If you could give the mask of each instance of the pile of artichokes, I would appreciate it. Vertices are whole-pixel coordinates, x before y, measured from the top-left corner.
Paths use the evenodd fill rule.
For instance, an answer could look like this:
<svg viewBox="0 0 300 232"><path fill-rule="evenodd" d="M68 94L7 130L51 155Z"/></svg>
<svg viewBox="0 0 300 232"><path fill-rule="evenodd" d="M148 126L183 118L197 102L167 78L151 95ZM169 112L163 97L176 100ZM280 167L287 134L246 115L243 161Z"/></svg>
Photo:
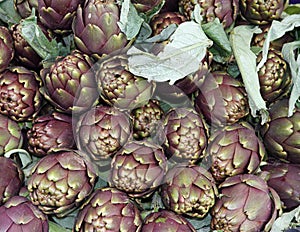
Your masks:
<svg viewBox="0 0 300 232"><path fill-rule="evenodd" d="M285 0L63 0L5 0L0 3L0 232L92 232L172 232L221 231L226 232L291 231L300 225L300 219L295 212L282 230L278 229L275 222L282 219L282 215L300 210L300 105L297 101L291 115L289 102L293 86L300 84L295 77L295 70L282 51L286 43L300 43L300 22L278 39L271 42L267 56L263 57L263 50L274 22L279 23L290 16L300 16L300 6ZM193 62L197 62L193 71L186 73L185 61L177 59L178 66L162 63L170 68L166 75L176 71L182 76L163 80L156 79L165 70L151 62L171 47L175 46L169 58L183 52L176 49L175 42L190 53L188 41L200 35L185 33L178 42L176 37L187 24L202 29L211 42ZM253 80L245 79L237 56L226 43L237 26L255 30L249 44L257 65L266 58L257 75L259 87L249 88ZM254 88L260 94L266 106L267 119L252 110L256 101L250 93ZM140 60L146 63L142 68L157 70L148 76L136 71L132 58L133 48L139 51ZM292 55L298 55L300 44ZM204 45L200 41L195 47Z"/></svg>

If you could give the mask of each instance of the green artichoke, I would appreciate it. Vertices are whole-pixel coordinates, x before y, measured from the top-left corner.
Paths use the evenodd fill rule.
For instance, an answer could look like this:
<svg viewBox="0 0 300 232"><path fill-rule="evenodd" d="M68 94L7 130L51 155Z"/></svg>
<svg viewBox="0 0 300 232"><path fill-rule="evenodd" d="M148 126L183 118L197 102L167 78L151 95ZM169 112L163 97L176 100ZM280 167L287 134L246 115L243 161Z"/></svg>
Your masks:
<svg viewBox="0 0 300 232"><path fill-rule="evenodd" d="M133 109L130 113L131 118L133 127L133 138L137 140L150 139L154 141L159 143L161 141L162 133L162 123L164 116L164 112L160 106L160 102L156 100L152 99L150 99L148 103L140 107Z"/></svg>
<svg viewBox="0 0 300 232"><path fill-rule="evenodd" d="M274 102L288 94L290 90L292 84L291 75L287 62L285 61L281 52L277 50L271 48L269 49L267 59L265 63L258 72L259 79L260 85L260 91L264 100L270 103ZM259 63L262 57L261 52L257 58L257 62Z"/></svg>
<svg viewBox="0 0 300 232"><path fill-rule="evenodd" d="M4 157L0 157L0 168L1 166L0 173L0 206L13 196L18 195L24 180L24 174L22 170L12 159Z"/></svg>
<svg viewBox="0 0 300 232"><path fill-rule="evenodd" d="M22 18L26 18L30 16L33 8L38 9L38 0L14 0L14 4L17 11Z"/></svg>
<svg viewBox="0 0 300 232"><path fill-rule="evenodd" d="M160 146L148 141L130 141L125 144L121 150L116 153L112 160L109 181L110 186L118 189L127 193L131 197L144 197L148 196L152 193L158 188L162 181L167 171L167 160L164 154L163 150Z"/></svg>
<svg viewBox="0 0 300 232"><path fill-rule="evenodd" d="M72 117L68 115L57 112L53 112L55 113L40 116L35 119L31 128L27 132L28 145L28 149L33 155L42 157L50 153L54 149L60 148L64 148L75 149L75 140L73 134L72 121Z"/></svg>
<svg viewBox="0 0 300 232"><path fill-rule="evenodd" d="M28 182L28 189L31 201L35 205L46 214L54 214L59 217L62 217L81 204L91 193L94 187L96 176L95 172L91 164L81 157L80 152L75 150L61 150L41 158L32 170Z"/></svg>
<svg viewBox="0 0 300 232"><path fill-rule="evenodd" d="M163 0L132 0L132 4L134 5L138 12L143 12L145 13L150 11L161 4L162 4Z"/></svg>
<svg viewBox="0 0 300 232"><path fill-rule="evenodd" d="M149 214L144 220L142 225L139 229L138 232L162 232L166 231L171 232L196 232L196 229L183 217L171 211L165 210L161 210L158 212L154 212Z"/></svg>
<svg viewBox="0 0 300 232"><path fill-rule="evenodd" d="M81 115L79 119L76 123L76 127L75 132L77 147L85 153L92 162L96 164L99 169L105 169L105 163L108 163L108 168L110 165L111 159L114 154L126 143L130 136L132 131L131 125L129 120L129 116L113 107L108 106L104 106L98 105L87 112Z"/></svg>
<svg viewBox="0 0 300 232"><path fill-rule="evenodd" d="M0 208L0 231L11 232L23 232L27 231L34 232L48 232L49 230L48 220L47 216L42 213L37 207L30 202L27 198L19 196L15 196L10 199L3 205Z"/></svg>
<svg viewBox="0 0 300 232"><path fill-rule="evenodd" d="M102 62L95 68L96 76L97 83L100 94L103 100L109 104L115 107L126 110L131 110L147 103L151 98L153 94L155 85L147 80L141 77L136 76L129 72L128 67L128 57L123 54L115 55L106 59Z"/></svg>
<svg viewBox="0 0 300 232"><path fill-rule="evenodd" d="M211 227L214 230L220 230L225 232L229 231L233 232L264 231L269 231L273 223L281 211L281 203L278 194L273 189L269 188L266 182L261 178L252 174L245 174L243 175L239 175L227 178L224 182L219 185L220 193L220 197L216 202L211 212L212 216Z"/></svg>
<svg viewBox="0 0 300 232"><path fill-rule="evenodd" d="M39 18L42 23L48 28L56 32L57 33L65 33L71 31L72 22L74 17L76 13L76 11L79 5L84 3L84 0L63 0L59 1L53 0L38 0L38 8Z"/></svg>
<svg viewBox="0 0 300 232"><path fill-rule="evenodd" d="M196 97L195 100L196 109L203 113L209 124L214 127L220 127L232 124L237 122L249 114L249 109L248 100L245 89L242 84L238 79L235 79L225 72L221 71L215 71L205 77L203 84L199 87L199 93Z"/></svg>
<svg viewBox="0 0 300 232"><path fill-rule="evenodd" d="M165 138L164 147L166 151L167 156L171 159L176 162L182 162L187 161L191 163L194 163L200 160L204 155L204 151L207 145L207 129L204 121L200 115L192 108L177 108L175 109L171 109L166 115L164 122L164 130Z"/></svg>
<svg viewBox="0 0 300 232"><path fill-rule="evenodd" d="M300 116L300 109L296 107L294 113L291 117L288 117L288 99L283 99L278 101L271 106L269 110L270 121L264 124L260 129L261 135L266 149L271 156L287 161L300 164L300 140L298 139L300 135L300 128L299 124Z"/></svg>
<svg viewBox="0 0 300 232"><path fill-rule="evenodd" d="M75 42L78 49L87 54L92 55L101 56L104 54L109 54L114 51L121 49L127 44L127 40L125 35L120 31L118 24L119 19L120 11L118 6L114 0L87 0L83 6L79 6L73 23L72 28L74 35Z"/></svg>
<svg viewBox="0 0 300 232"><path fill-rule="evenodd" d="M300 188L299 184L300 178L300 164L284 163L276 161L274 162L269 162L261 167L262 170L268 173L267 181L268 185L276 191L284 205L283 209L289 211L299 206L300 204Z"/></svg>
<svg viewBox="0 0 300 232"><path fill-rule="evenodd" d="M201 15L203 18L203 23L210 22L214 20L215 18L219 18L219 19L225 29L232 25L235 21L239 12L239 0L179 0L178 3L180 12L184 15L190 20L192 16L194 9L197 4L199 4L201 8Z"/></svg>
<svg viewBox="0 0 300 232"><path fill-rule="evenodd" d="M219 182L224 181L227 177L236 175L240 174L253 173L258 169L261 162L265 156L265 148L263 143L257 135L253 127L247 122L242 122L229 125L220 130L217 131L210 136L210 141L207 149L207 153L210 157L212 165L211 166L211 172L214 178Z"/></svg>
<svg viewBox="0 0 300 232"><path fill-rule="evenodd" d="M0 135L1 133L0 142L0 156L1 156L5 153L13 149L16 149L21 147L23 142L23 137L20 126L19 127L18 123L8 117L4 115L0 114Z"/></svg>
<svg viewBox="0 0 300 232"><path fill-rule="evenodd" d="M96 231L124 232L136 232L138 227L142 224L142 222L139 210L135 204L130 200L126 193L120 191L114 188L104 188L100 189L96 189L89 198L84 204L81 208L76 218L74 230L75 232Z"/></svg>
<svg viewBox="0 0 300 232"><path fill-rule="evenodd" d="M59 110L65 113L72 113L76 114L85 112L86 111L96 104L99 97L99 94L96 87L96 83L94 75L91 69L93 65L93 61L88 55L84 54L77 50L73 50L72 53L64 57L58 57L55 62L50 68L45 68L41 70L41 75L44 85L41 91L45 98Z"/></svg>
<svg viewBox="0 0 300 232"><path fill-rule="evenodd" d="M4 71L9 65L12 60L13 60L15 51L14 48L14 42L9 30L5 27L4 26L0 26L0 44L1 48L0 55L0 72Z"/></svg>
<svg viewBox="0 0 300 232"><path fill-rule="evenodd" d="M12 119L19 122L32 120L37 114L41 107L42 103L42 96L39 91L41 85L41 81L36 73L25 68L20 66L16 66L5 70L0 75L0 113L8 116Z"/></svg>
<svg viewBox="0 0 300 232"><path fill-rule="evenodd" d="M182 163L176 165L170 169L167 173L165 177L164 182L161 187L161 194L165 207L179 214L183 214L191 217L202 218L207 215L207 214L211 208L215 203L215 199L218 193L216 186L215 181L212 176L207 170L200 166L196 165L190 165Z"/></svg>
<svg viewBox="0 0 300 232"><path fill-rule="evenodd" d="M187 20L186 19L183 15L182 15L176 12L164 12L158 14L151 19L150 25L152 29L152 35L154 36L159 34L165 29L172 24L178 25Z"/></svg>
<svg viewBox="0 0 300 232"><path fill-rule="evenodd" d="M249 22L256 25L262 25L271 23L274 20L279 20L284 9L284 7L286 0L240 0L240 11L243 17Z"/></svg>

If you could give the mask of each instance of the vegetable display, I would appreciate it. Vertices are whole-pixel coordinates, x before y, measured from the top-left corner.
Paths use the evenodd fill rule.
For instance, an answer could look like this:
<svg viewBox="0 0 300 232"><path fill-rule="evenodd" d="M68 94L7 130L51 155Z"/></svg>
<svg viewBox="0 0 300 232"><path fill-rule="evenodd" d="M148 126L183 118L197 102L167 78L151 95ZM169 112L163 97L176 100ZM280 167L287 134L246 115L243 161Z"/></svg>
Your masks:
<svg viewBox="0 0 300 232"><path fill-rule="evenodd" d="M300 225L300 2L295 0L36 0L1 0L0 6L0 231L7 232L230 232L286 232L299 231Z"/></svg>

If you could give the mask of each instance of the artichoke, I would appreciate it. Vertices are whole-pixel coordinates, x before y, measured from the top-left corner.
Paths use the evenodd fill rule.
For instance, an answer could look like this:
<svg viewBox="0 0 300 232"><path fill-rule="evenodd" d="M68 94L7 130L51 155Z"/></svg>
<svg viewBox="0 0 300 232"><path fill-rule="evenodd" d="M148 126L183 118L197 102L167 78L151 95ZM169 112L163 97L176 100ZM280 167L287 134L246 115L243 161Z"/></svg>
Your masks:
<svg viewBox="0 0 300 232"><path fill-rule="evenodd" d="M104 54L109 54L114 51L121 49L127 44L127 40L125 34L122 33L118 25L120 11L118 6L114 0L87 0L83 7L79 6L73 23L72 28L74 35L75 42L78 49L87 54L92 55L101 56Z"/></svg>
<svg viewBox="0 0 300 232"><path fill-rule="evenodd" d="M33 155L42 157L50 153L54 149L60 148L64 148L75 149L75 140L73 136L72 117L68 115L57 112L54 113L37 117L33 122L33 126L27 132L28 145L28 149Z"/></svg>
<svg viewBox="0 0 300 232"><path fill-rule="evenodd" d="M14 4L17 11L22 18L26 18L30 16L33 8L38 9L38 0L14 0Z"/></svg>
<svg viewBox="0 0 300 232"><path fill-rule="evenodd" d="M5 204L0 207L0 231L11 232L23 232L27 231L36 232L48 232L49 230L48 219L46 215L45 215L34 205L26 198L21 196L14 196L8 200Z"/></svg>
<svg viewBox="0 0 300 232"><path fill-rule="evenodd" d="M187 161L194 163L204 156L204 151L207 145L207 129L205 123L200 115L196 111L191 108L177 108L175 109L171 109L166 115L164 122L164 130L165 138L164 147L166 151L167 156L171 159L176 162Z"/></svg>
<svg viewBox="0 0 300 232"><path fill-rule="evenodd" d="M17 122L4 115L0 114L0 135L1 133L0 142L0 156L1 156L5 153L13 149L16 149L21 147L23 142L23 136L21 132L21 129Z"/></svg>
<svg viewBox="0 0 300 232"><path fill-rule="evenodd" d="M41 70L41 75L44 85L41 91L45 98L59 110L65 113L75 113L73 114L83 113L95 105L99 97L98 91L97 91L95 78L92 70L91 70L93 63L89 56L75 49L72 53L64 57L58 57L53 65L49 68L45 68Z"/></svg>
<svg viewBox="0 0 300 232"><path fill-rule="evenodd" d="M14 49L14 42L9 30L5 27L4 26L0 26L0 44L1 48L0 57L0 72L4 71L7 68L14 57L15 50Z"/></svg>
<svg viewBox="0 0 300 232"><path fill-rule="evenodd" d="M76 123L76 137L77 147L88 155L88 159L97 164L98 169L104 169L107 162L110 167L111 158L127 141L132 132L131 125L129 120L129 116L113 107L107 106L103 106L99 105L87 112L81 115L79 119Z"/></svg>
<svg viewBox="0 0 300 232"><path fill-rule="evenodd" d="M249 108L248 101L245 89L242 84L238 79L235 79L225 72L220 71L216 71L205 77L203 84L199 87L199 94L196 96L195 101L196 109L203 113L209 124L215 127L220 127L232 124L237 122L244 117L249 114Z"/></svg>
<svg viewBox="0 0 300 232"><path fill-rule="evenodd" d="M122 109L127 110L131 110L147 103L151 98L153 94L154 90L154 84L145 79L141 77L136 76L129 72L128 67L128 57L123 54L115 55L105 60L96 67L95 66L96 78L98 87L101 96L104 101L113 106Z"/></svg>
<svg viewBox="0 0 300 232"><path fill-rule="evenodd" d="M207 151L207 153L210 157L212 163L211 168L211 172L214 178L219 182L224 181L226 177L233 176L240 174L253 173L258 169L261 162L265 156L265 148L263 143L257 135L253 127L247 122L241 122L235 124L226 126L221 130L217 131L211 135L210 140Z"/></svg>
<svg viewBox="0 0 300 232"><path fill-rule="evenodd" d="M274 20L280 19L281 16L284 9L285 1L287 0L240 0L240 11L242 16L249 22L256 25L263 25L271 23Z"/></svg>
<svg viewBox="0 0 300 232"><path fill-rule="evenodd" d="M265 63L258 72L259 79L260 85L260 91L264 100L270 103L274 102L279 99L283 97L289 93L292 82L291 78L291 74L287 62L285 61L281 52L271 48L269 49L267 59ZM257 62L259 63L263 55L260 53L257 58Z"/></svg>
<svg viewBox="0 0 300 232"><path fill-rule="evenodd" d="M201 8L201 15L203 18L203 23L212 21L216 18L220 18L219 19L225 29L232 25L235 21L239 12L239 0L179 0L178 3L180 12L184 15L190 20L192 17L194 9L197 4L199 4Z"/></svg>
<svg viewBox="0 0 300 232"><path fill-rule="evenodd" d="M161 187L161 194L165 207L179 214L183 214L191 217L202 218L207 215L212 206L214 205L217 194L217 190L215 182L211 174L207 170L200 166L196 165L190 165L182 163L176 165L171 169L167 173L165 177L164 182Z"/></svg>
<svg viewBox="0 0 300 232"><path fill-rule="evenodd" d="M171 211L167 210L161 210L158 212L154 212L149 214L144 220L142 225L139 229L138 232L162 232L166 231L173 232L196 232L196 229L183 217Z"/></svg>
<svg viewBox="0 0 300 232"><path fill-rule="evenodd" d="M31 201L35 205L46 214L54 214L59 217L62 217L78 206L90 195L94 187L96 178L96 174L91 164L81 157L80 152L75 150L61 150L49 155L41 158L31 171L31 174L28 180L28 189Z"/></svg>
<svg viewBox="0 0 300 232"><path fill-rule="evenodd" d="M283 99L278 101L272 105L269 111L270 121L264 124L260 129L261 135L266 149L271 156L294 163L300 164L300 140L298 139L300 135L300 128L299 124L300 116L300 109L296 107L292 116L288 118L288 99Z"/></svg>
<svg viewBox="0 0 300 232"><path fill-rule="evenodd" d="M108 188L96 189L93 193L81 208L77 216L75 223L74 232L95 231L100 231L123 232L135 232L142 222L139 210L135 204L130 200L126 193L120 191L114 188Z"/></svg>
<svg viewBox="0 0 300 232"><path fill-rule="evenodd" d="M163 0L132 0L132 4L134 5L138 12L143 12L145 13L150 11L156 7L163 3Z"/></svg>
<svg viewBox="0 0 300 232"><path fill-rule="evenodd" d="M133 128L133 138L137 140L142 140L146 138L148 138L154 141L159 143L161 141L162 133L162 121L164 117L164 112L160 106L160 102L156 100L152 99L150 99L148 103L140 107L133 109L130 114L132 122Z"/></svg>
<svg viewBox="0 0 300 232"><path fill-rule="evenodd" d="M284 204L284 210L292 210L300 205L300 188L299 184L300 178L300 165L298 164L287 163L277 162L268 162L267 164L262 166L261 169L266 172L268 172L267 182L269 186L275 190L278 194L281 200Z"/></svg>
<svg viewBox="0 0 300 232"><path fill-rule="evenodd" d="M281 203L278 194L273 189L269 188L265 180L252 174L245 174L243 175L239 175L227 178L224 182L219 185L219 188L221 196L216 202L211 212L212 216L211 227L214 230L237 232L250 231L269 231L274 221L281 211Z"/></svg>
<svg viewBox="0 0 300 232"><path fill-rule="evenodd" d="M210 66L212 62L212 53L208 52L207 52L206 56L203 58L199 65L199 67L197 71L181 79L176 81L175 84L178 88L182 90L185 94L189 95L196 92L201 86L203 83L210 70Z"/></svg>
<svg viewBox="0 0 300 232"><path fill-rule="evenodd" d="M150 25L152 29L152 35L154 36L159 34L165 29L172 24L178 25L187 20L186 19L183 15L182 15L176 12L163 12L165 13L160 13L155 16L151 19Z"/></svg>
<svg viewBox="0 0 300 232"><path fill-rule="evenodd" d="M42 23L48 28L52 30L57 33L65 33L71 31L72 22L77 10L78 6L84 2L84 0L63 0L58 2L54 0L38 0L38 8L39 18Z"/></svg>
<svg viewBox="0 0 300 232"><path fill-rule="evenodd" d="M167 160L164 154L163 150L160 146L148 141L130 141L125 144L121 150L116 153L112 160L109 181L110 186L115 187L120 190L125 192L131 197L144 197L148 196L152 193L157 189L161 183L167 171Z"/></svg>
<svg viewBox="0 0 300 232"><path fill-rule="evenodd" d="M24 38L22 34L22 25L20 24L14 24L11 28L11 32L12 34L15 51L15 58L17 62L21 64L25 67L30 69L37 70L41 67L41 63L42 59L36 52L28 43ZM42 30L46 36L50 39L50 35L40 23L38 23L38 25Z"/></svg>
<svg viewBox="0 0 300 232"><path fill-rule="evenodd" d="M7 201L7 200L16 195L18 195L24 180L24 175L22 170L12 159L4 157L0 157L0 168L1 166L0 173L0 205L1 205Z"/></svg>
<svg viewBox="0 0 300 232"><path fill-rule="evenodd" d="M0 74L0 113L8 116L12 119L19 122L32 120L37 114L41 107L42 101L42 96L39 91L41 85L41 81L36 73L25 68L20 66L16 66L6 70Z"/></svg>

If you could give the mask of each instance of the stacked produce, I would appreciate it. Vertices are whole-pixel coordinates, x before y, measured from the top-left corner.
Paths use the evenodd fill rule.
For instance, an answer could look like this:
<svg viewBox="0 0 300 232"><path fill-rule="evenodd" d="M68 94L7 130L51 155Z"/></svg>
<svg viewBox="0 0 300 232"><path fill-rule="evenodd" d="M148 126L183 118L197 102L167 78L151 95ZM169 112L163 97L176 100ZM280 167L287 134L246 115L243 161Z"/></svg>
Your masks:
<svg viewBox="0 0 300 232"><path fill-rule="evenodd" d="M0 4L0 231L23 232L119 231L124 232L185 232L294 231L300 228L300 54L300 5L282 0L91 0L3 0Z"/></svg>

